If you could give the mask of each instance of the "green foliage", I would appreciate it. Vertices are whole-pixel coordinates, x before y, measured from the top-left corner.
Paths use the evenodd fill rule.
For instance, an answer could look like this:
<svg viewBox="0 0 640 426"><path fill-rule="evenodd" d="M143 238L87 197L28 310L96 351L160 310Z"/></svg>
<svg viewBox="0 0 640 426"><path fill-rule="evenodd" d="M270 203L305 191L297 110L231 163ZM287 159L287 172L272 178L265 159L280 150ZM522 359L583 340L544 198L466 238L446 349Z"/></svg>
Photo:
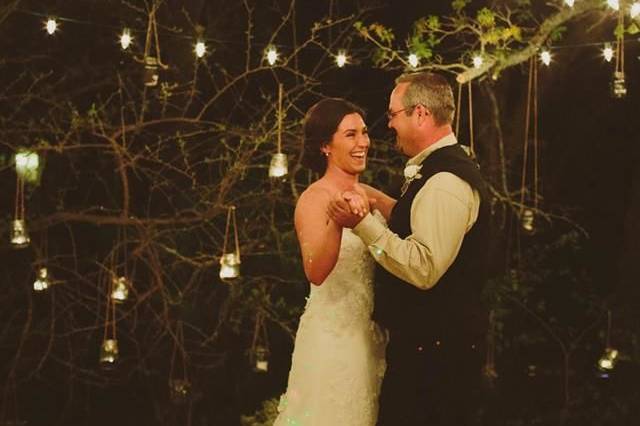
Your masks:
<svg viewBox="0 0 640 426"><path fill-rule="evenodd" d="M494 12L487 8L482 8L477 14L476 18L478 22L481 26L486 28L490 28L495 26L495 16Z"/></svg>
<svg viewBox="0 0 640 426"><path fill-rule="evenodd" d="M262 404L260 409L250 416L241 416L241 426L271 426L274 422L278 414L277 407L278 409L279 402L278 398L273 398L264 401Z"/></svg>
<svg viewBox="0 0 640 426"><path fill-rule="evenodd" d="M634 35L639 33L640 32L640 28L638 26L634 21L627 29L627 33L631 35Z"/></svg>
<svg viewBox="0 0 640 426"><path fill-rule="evenodd" d="M471 0L453 0L451 4L451 5L453 9L456 13L460 13L466 6L467 5L471 3Z"/></svg>

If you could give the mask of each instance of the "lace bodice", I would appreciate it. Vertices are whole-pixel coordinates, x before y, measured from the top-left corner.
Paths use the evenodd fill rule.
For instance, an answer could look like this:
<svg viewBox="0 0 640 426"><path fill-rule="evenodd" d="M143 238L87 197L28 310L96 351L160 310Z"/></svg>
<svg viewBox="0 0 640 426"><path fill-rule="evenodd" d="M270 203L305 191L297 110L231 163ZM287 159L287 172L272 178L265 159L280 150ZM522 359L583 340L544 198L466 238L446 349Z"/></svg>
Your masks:
<svg viewBox="0 0 640 426"><path fill-rule="evenodd" d="M360 238L349 229L343 229L341 247L336 265L320 287L312 284L304 314L301 319L301 327L307 322L314 321L315 324L322 324L326 327L339 331L370 320L373 304L372 277L373 279L374 262L368 252L367 248Z"/></svg>

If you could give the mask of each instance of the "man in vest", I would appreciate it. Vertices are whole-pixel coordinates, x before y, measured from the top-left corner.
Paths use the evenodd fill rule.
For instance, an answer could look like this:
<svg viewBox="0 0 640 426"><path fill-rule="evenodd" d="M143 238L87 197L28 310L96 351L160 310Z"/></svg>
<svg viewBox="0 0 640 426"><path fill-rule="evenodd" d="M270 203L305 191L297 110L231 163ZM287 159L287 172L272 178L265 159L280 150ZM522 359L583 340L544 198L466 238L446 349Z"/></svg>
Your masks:
<svg viewBox="0 0 640 426"><path fill-rule="evenodd" d="M387 367L380 398L379 426L423 425L438 426L465 426L479 423L479 398L487 316L481 302L481 292L485 280L489 239L489 195L477 164L457 142L451 127L455 109L452 89L444 77L433 73L423 72L399 76L389 101L388 126L396 132L398 149L409 158L405 172L405 183L398 201L366 191L370 197L375 197L381 211L388 212L388 227L370 214L354 215L345 201L336 198L329 209L329 216L340 225L351 228L368 246L378 265L376 270L374 319L388 330ZM366 193L358 190L359 196L366 199Z"/></svg>

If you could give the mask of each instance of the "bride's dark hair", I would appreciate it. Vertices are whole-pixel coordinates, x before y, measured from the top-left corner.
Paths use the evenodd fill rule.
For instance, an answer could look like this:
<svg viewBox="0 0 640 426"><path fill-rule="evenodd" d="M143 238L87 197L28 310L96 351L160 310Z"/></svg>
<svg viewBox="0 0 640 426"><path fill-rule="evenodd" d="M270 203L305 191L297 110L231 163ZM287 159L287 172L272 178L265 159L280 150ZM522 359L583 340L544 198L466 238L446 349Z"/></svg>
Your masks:
<svg viewBox="0 0 640 426"><path fill-rule="evenodd" d="M364 111L356 105L341 98L326 98L314 104L307 112L304 121L304 134L302 164L316 172L321 173L325 172L327 165L327 159L321 150L321 148L329 143L337 130L339 125L345 116L354 113L358 113L364 120L365 116Z"/></svg>

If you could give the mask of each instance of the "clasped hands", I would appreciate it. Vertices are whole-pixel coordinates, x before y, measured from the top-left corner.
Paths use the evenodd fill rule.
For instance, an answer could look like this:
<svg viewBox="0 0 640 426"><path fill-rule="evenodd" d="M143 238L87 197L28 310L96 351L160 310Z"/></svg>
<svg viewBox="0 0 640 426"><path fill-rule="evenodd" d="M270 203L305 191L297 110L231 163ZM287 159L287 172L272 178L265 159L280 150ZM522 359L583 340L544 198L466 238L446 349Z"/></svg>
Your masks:
<svg viewBox="0 0 640 426"><path fill-rule="evenodd" d="M327 211L329 218L342 227L351 228L355 227L369 212L373 203L375 203L375 199L369 199L364 190L360 185L356 184L351 190L336 193L333 197L328 206Z"/></svg>

